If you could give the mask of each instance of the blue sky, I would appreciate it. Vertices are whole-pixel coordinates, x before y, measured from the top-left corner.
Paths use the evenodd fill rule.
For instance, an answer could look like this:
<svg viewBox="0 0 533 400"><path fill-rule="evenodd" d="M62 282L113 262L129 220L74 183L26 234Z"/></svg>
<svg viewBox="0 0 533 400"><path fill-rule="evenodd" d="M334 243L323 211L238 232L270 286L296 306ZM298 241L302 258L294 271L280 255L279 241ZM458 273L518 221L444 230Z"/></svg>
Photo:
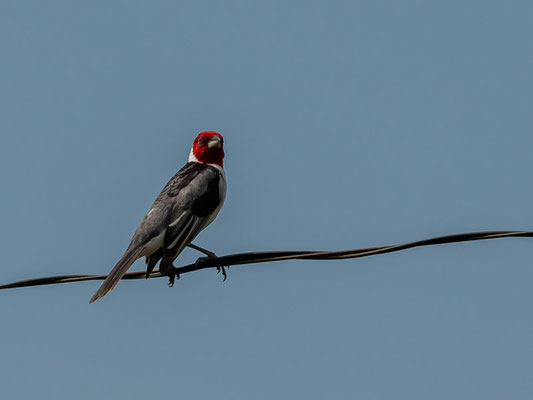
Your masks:
<svg viewBox="0 0 533 400"><path fill-rule="evenodd" d="M525 1L459 1L431 2L409 1L276 1L264 2L224 1L0 2L0 149L2 282L59 274L106 274L122 254L141 218L168 179L185 163L194 136L201 130L218 130L225 138L228 197L219 217L195 242L220 254L258 250L297 249L335 250L406 242L436 235L492 229L533 229L531 172L533 67L533 4ZM39 397L61 399L125 398L252 399L292 398L381 399L530 399L533 395L533 347L531 238L439 246L356 260L336 261L293 261L231 268L227 282L210 270L186 275L171 289L163 279L121 283L112 294L89 306L88 302L99 282L0 291L1 339L0 381L3 395L11 399ZM192 262L199 254L187 249L175 264Z"/></svg>

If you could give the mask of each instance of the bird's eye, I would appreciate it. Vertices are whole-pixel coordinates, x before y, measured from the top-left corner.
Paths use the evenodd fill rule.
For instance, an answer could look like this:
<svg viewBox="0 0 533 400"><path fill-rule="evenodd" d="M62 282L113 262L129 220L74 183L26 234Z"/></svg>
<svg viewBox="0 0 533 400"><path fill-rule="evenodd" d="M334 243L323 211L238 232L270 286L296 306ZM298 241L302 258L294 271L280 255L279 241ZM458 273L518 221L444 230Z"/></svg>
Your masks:
<svg viewBox="0 0 533 400"><path fill-rule="evenodd" d="M205 141L203 137L201 137L198 139L198 143L200 144L203 144Z"/></svg>

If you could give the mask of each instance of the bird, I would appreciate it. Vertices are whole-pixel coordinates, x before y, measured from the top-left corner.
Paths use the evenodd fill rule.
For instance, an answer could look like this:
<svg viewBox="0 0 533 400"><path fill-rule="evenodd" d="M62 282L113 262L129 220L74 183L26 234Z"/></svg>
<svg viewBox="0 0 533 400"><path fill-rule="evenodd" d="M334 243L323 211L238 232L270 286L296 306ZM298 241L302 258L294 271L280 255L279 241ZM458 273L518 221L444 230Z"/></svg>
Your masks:
<svg viewBox="0 0 533 400"><path fill-rule="evenodd" d="M203 252L210 257L215 256L214 253L192 244L195 237L215 219L223 204L226 196L226 175L223 167L224 151L224 140L220 133L213 131L205 131L199 133L194 140L187 163L169 181L157 197L135 232L127 249L90 300L90 304L112 291L134 262L141 257L145 257L147 267L146 278L150 275L156 264L160 261L159 271L163 275L169 274L171 285L175 276L170 274L174 261L185 248L189 246Z"/></svg>

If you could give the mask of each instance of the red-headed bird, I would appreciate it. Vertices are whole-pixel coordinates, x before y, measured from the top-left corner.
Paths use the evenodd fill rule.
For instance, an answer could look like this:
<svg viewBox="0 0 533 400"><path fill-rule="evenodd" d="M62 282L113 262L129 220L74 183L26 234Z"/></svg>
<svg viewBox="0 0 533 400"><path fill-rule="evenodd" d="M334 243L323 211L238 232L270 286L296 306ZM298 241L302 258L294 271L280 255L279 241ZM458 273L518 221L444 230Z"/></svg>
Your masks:
<svg viewBox="0 0 533 400"><path fill-rule="evenodd" d="M136 231L126 251L91 299L91 303L106 295L115 287L130 267L138 258L146 257L147 277L160 259L160 269L161 274L167 274L172 266L173 262L198 234L214 220L223 205L226 193L226 180L223 165L224 152L223 147L223 137L213 130L199 133L194 141L187 164L173 176L158 196ZM190 245L200 250L204 250L193 245Z"/></svg>

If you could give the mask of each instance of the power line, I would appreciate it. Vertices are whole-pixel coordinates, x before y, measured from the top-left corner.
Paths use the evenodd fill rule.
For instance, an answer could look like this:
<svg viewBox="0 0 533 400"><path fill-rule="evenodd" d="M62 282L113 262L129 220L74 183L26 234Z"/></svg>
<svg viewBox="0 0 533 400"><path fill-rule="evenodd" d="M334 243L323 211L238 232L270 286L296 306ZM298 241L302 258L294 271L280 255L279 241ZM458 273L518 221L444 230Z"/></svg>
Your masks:
<svg viewBox="0 0 533 400"><path fill-rule="evenodd" d="M334 251L276 251L239 253L219 257L201 258L195 263L175 268L171 271L170 282L173 283L174 276L208 268L220 268L231 266L277 261L298 259L311 260L332 260L358 258L381 254L390 253L417 247L471 241L513 237L533 237L533 231L486 231L482 232L465 233L436 237L403 244L357 249ZM56 284L105 279L107 275L60 275L26 280L0 285L0 290L5 289ZM141 279L146 277L146 271L140 271L126 274L122 279L128 280L133 279ZM161 275L158 271L154 271L147 278L158 278L169 275Z"/></svg>

